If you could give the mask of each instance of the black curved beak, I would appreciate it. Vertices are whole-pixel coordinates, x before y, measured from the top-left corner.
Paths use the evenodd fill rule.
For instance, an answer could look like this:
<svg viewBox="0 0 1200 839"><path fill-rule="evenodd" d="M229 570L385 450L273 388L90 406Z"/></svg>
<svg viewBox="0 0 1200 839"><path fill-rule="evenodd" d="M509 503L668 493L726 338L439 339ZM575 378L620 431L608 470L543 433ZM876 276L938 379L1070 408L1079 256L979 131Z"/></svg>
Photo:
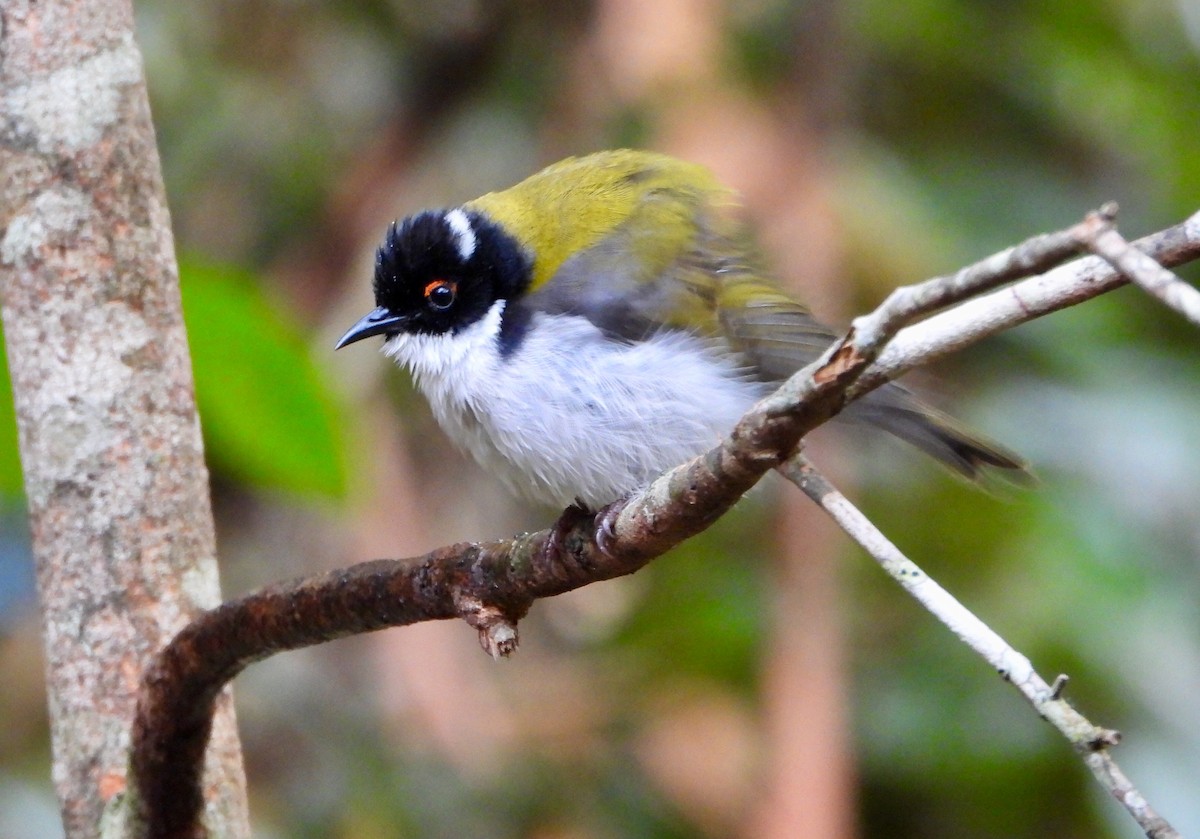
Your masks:
<svg viewBox="0 0 1200 839"><path fill-rule="evenodd" d="M395 314L385 307L378 307L359 320L339 339L335 346L336 350L358 341L377 335L389 333L399 332L406 319Z"/></svg>

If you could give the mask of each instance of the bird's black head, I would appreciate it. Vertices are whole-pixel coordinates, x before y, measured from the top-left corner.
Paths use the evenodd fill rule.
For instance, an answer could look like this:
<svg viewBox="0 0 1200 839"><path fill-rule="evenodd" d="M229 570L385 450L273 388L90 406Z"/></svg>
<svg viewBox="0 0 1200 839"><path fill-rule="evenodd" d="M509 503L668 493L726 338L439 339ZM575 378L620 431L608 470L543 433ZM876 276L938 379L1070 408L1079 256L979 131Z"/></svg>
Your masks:
<svg viewBox="0 0 1200 839"><path fill-rule="evenodd" d="M498 299L510 300L520 296L529 284L532 264L518 243L495 224L477 212L457 209L423 212L392 224L377 252L373 286L377 308L354 325L338 342L337 348L374 335L390 336L402 333L435 334L452 333L480 319Z"/></svg>

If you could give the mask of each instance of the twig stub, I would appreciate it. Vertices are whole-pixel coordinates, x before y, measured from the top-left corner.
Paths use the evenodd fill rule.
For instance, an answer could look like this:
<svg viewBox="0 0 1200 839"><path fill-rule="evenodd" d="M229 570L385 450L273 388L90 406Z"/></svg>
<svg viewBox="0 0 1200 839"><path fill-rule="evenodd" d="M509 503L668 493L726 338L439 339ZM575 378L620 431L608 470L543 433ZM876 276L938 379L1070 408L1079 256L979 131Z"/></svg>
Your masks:
<svg viewBox="0 0 1200 839"><path fill-rule="evenodd" d="M517 622L527 609L522 609L520 615L511 615L499 607L485 604L475 596L466 594L456 593L454 598L455 604L459 611L459 616L478 631L481 647L494 659L510 656L516 651L519 643Z"/></svg>

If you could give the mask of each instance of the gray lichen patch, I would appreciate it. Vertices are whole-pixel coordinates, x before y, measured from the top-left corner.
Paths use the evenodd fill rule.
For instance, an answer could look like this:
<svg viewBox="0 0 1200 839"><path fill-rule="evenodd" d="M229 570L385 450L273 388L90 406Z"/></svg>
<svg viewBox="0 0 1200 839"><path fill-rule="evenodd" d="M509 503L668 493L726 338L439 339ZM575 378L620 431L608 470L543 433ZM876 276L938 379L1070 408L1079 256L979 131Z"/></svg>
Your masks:
<svg viewBox="0 0 1200 839"><path fill-rule="evenodd" d="M37 194L27 208L12 218L0 244L0 263L18 268L41 262L41 248L50 245L65 245L73 240L73 234L92 217L94 209L88 196L76 189L60 185Z"/></svg>
<svg viewBox="0 0 1200 839"><path fill-rule="evenodd" d="M35 149L41 153L70 152L89 147L98 141L107 127L117 122L120 115L124 87L141 83L142 74L140 56L130 36L112 48L23 85L13 85L5 95L5 112L14 116L4 130L13 146Z"/></svg>

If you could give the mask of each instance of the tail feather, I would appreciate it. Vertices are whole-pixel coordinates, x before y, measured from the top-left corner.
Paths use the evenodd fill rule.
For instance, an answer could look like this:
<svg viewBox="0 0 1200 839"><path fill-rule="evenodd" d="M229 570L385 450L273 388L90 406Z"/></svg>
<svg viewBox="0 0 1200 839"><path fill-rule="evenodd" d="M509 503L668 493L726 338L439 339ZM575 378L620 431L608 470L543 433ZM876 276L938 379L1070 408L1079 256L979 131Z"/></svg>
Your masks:
<svg viewBox="0 0 1200 839"><path fill-rule="evenodd" d="M973 481L981 481L989 468L1005 470L1018 480L1031 478L1027 463L1016 453L968 429L952 417L923 403L900 385L888 385L849 406L844 413L847 418L866 422L888 432L921 450L952 470Z"/></svg>

